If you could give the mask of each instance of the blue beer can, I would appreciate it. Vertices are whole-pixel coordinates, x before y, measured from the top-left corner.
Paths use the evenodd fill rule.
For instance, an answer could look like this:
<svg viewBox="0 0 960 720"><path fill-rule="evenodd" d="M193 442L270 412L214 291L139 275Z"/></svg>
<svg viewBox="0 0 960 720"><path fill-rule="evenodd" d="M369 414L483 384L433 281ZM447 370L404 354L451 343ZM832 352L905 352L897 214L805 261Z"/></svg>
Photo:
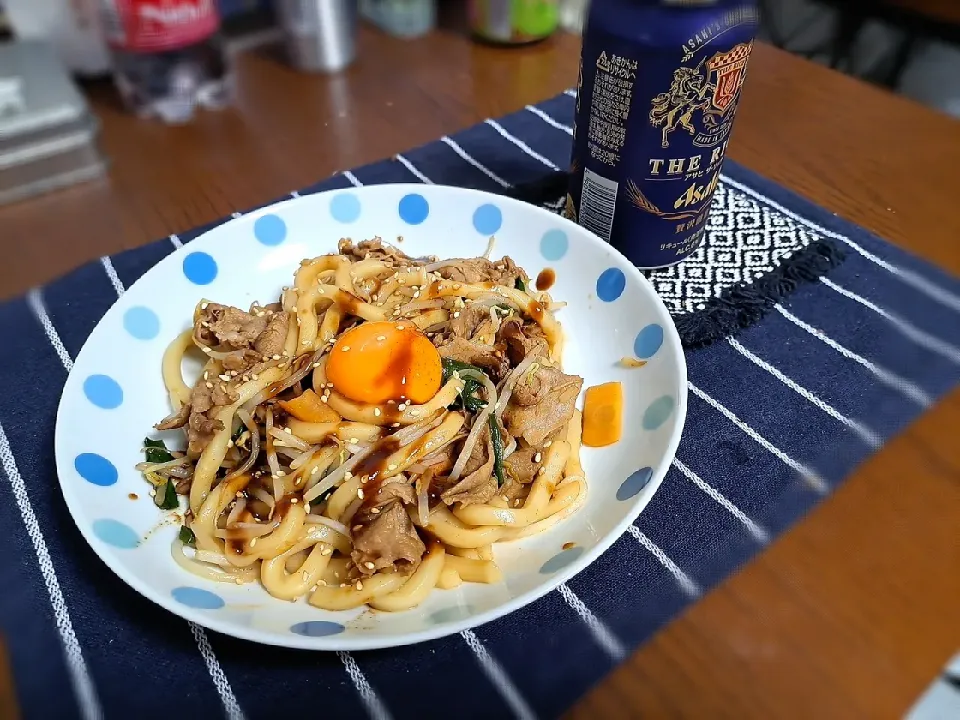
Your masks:
<svg viewBox="0 0 960 720"><path fill-rule="evenodd" d="M584 34L578 84L570 183L565 214L615 247L640 268L666 267L684 259L698 247L704 236L712 196L717 185L758 24L758 14L754 0L593 0Z"/></svg>

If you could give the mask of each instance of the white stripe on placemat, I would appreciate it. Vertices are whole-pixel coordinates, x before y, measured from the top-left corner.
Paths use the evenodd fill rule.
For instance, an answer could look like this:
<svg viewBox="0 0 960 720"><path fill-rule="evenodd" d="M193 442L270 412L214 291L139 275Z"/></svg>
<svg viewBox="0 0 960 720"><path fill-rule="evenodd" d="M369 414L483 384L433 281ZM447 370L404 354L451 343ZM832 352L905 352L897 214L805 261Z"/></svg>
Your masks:
<svg viewBox="0 0 960 720"><path fill-rule="evenodd" d="M68 372L72 370L73 366L73 361L65 347L50 319L43 304L40 288L34 288L29 291L27 295L28 304L34 314L37 318L43 328L45 333L59 358Z"/></svg>
<svg viewBox="0 0 960 720"><path fill-rule="evenodd" d="M554 170L560 170L552 161L536 152L521 140L510 133L506 130L496 121L492 119L487 119L483 122L496 130L500 135L518 147L526 154Z"/></svg>
<svg viewBox="0 0 960 720"><path fill-rule="evenodd" d="M894 389L899 391L925 408L932 404L932 398L918 386L912 382L880 367L858 354L850 350L834 340L817 328L810 325L796 316L778 303L775 307L786 319L820 340L847 358L863 366L884 383Z"/></svg>
<svg viewBox="0 0 960 720"><path fill-rule="evenodd" d="M627 529L629 533L663 565L674 577L682 589L693 598L698 597L702 592L701 588L658 546L636 526L632 524Z"/></svg>
<svg viewBox="0 0 960 720"><path fill-rule="evenodd" d="M747 528L751 535L761 543L769 542L769 535L767 531L756 523L721 493L706 482L677 458L672 463L690 480L699 488L729 512Z"/></svg>
<svg viewBox="0 0 960 720"><path fill-rule="evenodd" d="M183 247L183 243L180 239L176 234L171 234L168 239L169 239L171 243L175 248L175 249L179 249Z"/></svg>
<svg viewBox="0 0 960 720"><path fill-rule="evenodd" d="M577 91L574 89L570 88L563 91L563 94L570 96L575 98L577 95Z"/></svg>
<svg viewBox="0 0 960 720"><path fill-rule="evenodd" d="M402 154L397 154L393 157L402 164L414 175L425 184L435 184L428 177L419 170L406 158Z"/></svg>
<svg viewBox="0 0 960 720"><path fill-rule="evenodd" d="M230 684L218 660L203 628L192 621L188 621L188 625L214 684L219 694L227 716L231 720L243 720L244 716ZM115 272L111 278L119 298L124 294L125 288ZM113 265L108 258L103 258L105 269L112 269Z"/></svg>
<svg viewBox="0 0 960 720"><path fill-rule="evenodd" d="M876 450L882 445L882 440L879 434L857 421L847 417L806 388L797 383L771 364L765 361L743 346L739 341L732 337L727 337L728 343L753 363L773 376L806 399L824 412L849 428L866 443Z"/></svg>
<svg viewBox="0 0 960 720"><path fill-rule="evenodd" d="M768 451L794 470L815 490L821 494L826 494L829 490L829 485L813 471L800 463L775 446L745 422L738 417L730 410L691 382L688 380L688 387L697 396L726 417L745 433Z"/></svg>
<svg viewBox="0 0 960 720"><path fill-rule="evenodd" d="M540 118L549 125L555 128L563 131L570 135L573 135L573 128L557 121L549 115L535 106L528 105L524 108Z"/></svg>
<svg viewBox="0 0 960 720"><path fill-rule="evenodd" d="M56 626L62 641L68 670L73 688L78 700L81 716L86 720L98 720L103 717L97 694L72 625L68 609L41 529L31 504L25 483L19 471L4 429L0 424L0 462L11 485L16 503L36 554L39 566L54 614ZM32 672L38 668L27 668Z"/></svg>
<svg viewBox="0 0 960 720"><path fill-rule="evenodd" d="M461 158L493 180L503 187L509 189L512 185L498 176L494 172L487 168L472 157L457 143L447 136L440 137L440 140L453 149Z"/></svg>
<svg viewBox="0 0 960 720"><path fill-rule="evenodd" d="M356 177L354 173L348 170L342 173L345 178L353 185L356 187L362 187L363 183Z"/></svg>
<svg viewBox="0 0 960 720"><path fill-rule="evenodd" d="M721 175L721 181L759 200L789 217L800 222L819 233L841 241L869 260L936 301L955 311L960 312L960 296L942 288L916 272L895 265L875 255L844 235L829 230L789 210L778 203L753 189L725 175Z"/></svg>
<svg viewBox="0 0 960 720"><path fill-rule="evenodd" d="M218 661L204 629L195 622L190 621L188 624L207 667L208 671L221 698L227 718L231 720L241 720L245 717L229 682L223 670Z"/></svg>
<svg viewBox="0 0 960 720"><path fill-rule="evenodd" d="M488 651L472 630L466 630L459 633L473 652L482 668L490 680L496 687L513 711L515 716L521 720L535 720L536 716L527 704L504 670Z"/></svg>
<svg viewBox="0 0 960 720"><path fill-rule="evenodd" d="M344 666L370 717L374 720L390 720L391 716L363 673L356 661L350 653L345 651L338 651L337 654Z"/></svg>
<svg viewBox="0 0 960 720"><path fill-rule="evenodd" d="M839 285L826 277L820 277L821 282L842 295L868 308L887 320L905 336L919 345L939 354L955 363L960 364L960 349L918 328L907 321L880 307L871 301Z"/></svg>
<svg viewBox="0 0 960 720"><path fill-rule="evenodd" d="M120 280L111 260L108 256L101 256L100 261L110 281L119 296L124 290L123 284Z"/></svg>
<svg viewBox="0 0 960 720"><path fill-rule="evenodd" d="M598 643L614 660L619 661L625 657L626 653L622 643L616 637L566 584L562 584L557 588L564 599L583 621L591 632Z"/></svg>

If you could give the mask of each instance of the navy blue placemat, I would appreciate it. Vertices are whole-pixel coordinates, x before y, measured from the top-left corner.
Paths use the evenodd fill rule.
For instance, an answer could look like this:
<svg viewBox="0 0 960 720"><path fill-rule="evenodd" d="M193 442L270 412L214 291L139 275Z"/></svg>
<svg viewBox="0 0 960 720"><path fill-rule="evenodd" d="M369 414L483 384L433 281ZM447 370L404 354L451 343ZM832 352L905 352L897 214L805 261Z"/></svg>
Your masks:
<svg viewBox="0 0 960 720"><path fill-rule="evenodd" d="M591 567L535 604L472 631L413 647L357 653L313 653L260 646L205 631L160 609L123 584L95 557L74 526L58 490L52 444L57 402L68 371L89 333L120 293L160 259L209 228L200 228L81 268L63 279L0 307L0 332L9 342L0 366L0 520L5 531L0 536L0 620L12 660L19 702L26 718L281 717L289 713L378 718L434 717L441 707L461 718L556 718L636 646L761 549L831 490L858 464L960 381L960 281L728 161L721 192L724 205L758 219L745 230L774 244L787 235L829 240L846 250L847 260L824 276L798 286L760 322L738 334L687 354L690 382L689 417L676 460L649 507L623 537ZM417 180L504 191L567 165L573 100L564 95L385 161L336 176L301 193L354 185ZM720 241L727 215L710 220ZM592 484L620 484L625 478L594 478Z"/></svg>

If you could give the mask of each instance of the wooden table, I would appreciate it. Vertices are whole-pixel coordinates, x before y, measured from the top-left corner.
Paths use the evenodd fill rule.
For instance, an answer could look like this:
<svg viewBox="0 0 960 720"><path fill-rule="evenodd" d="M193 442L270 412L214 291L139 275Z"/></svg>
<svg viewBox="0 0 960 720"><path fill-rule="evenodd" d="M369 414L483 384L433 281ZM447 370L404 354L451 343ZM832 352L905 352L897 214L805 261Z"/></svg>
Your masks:
<svg viewBox="0 0 960 720"><path fill-rule="evenodd" d="M608 717L871 718L900 716L960 646L960 545L957 541L960 524L960 392L956 392L866 463L838 491L746 567L674 621L570 712L572 718ZM188 127L168 128L134 120L117 109L108 93L95 89L92 100L104 126L104 147L114 163L108 180L0 210L0 286L7 297L104 253L133 247L287 193L343 169L369 162L547 97L575 84L580 40L566 35L521 51L480 47L453 33L438 32L423 41L406 43L363 31L359 63L340 77L301 76L257 51L237 58L239 93L236 111L204 115ZM777 50L756 47L730 152L737 161L956 273L960 273L960 215L956 193L960 185L960 123Z"/></svg>

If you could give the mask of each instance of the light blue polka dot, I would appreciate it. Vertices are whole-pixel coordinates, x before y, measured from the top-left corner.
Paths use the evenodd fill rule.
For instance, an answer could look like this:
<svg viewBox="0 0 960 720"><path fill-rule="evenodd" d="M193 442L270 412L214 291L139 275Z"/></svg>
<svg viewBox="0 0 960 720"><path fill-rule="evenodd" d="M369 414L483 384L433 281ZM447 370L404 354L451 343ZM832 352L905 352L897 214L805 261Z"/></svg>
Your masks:
<svg viewBox="0 0 960 720"><path fill-rule="evenodd" d="M540 574L553 574L574 562L583 554L584 548L579 546L575 546L559 553L545 562L540 569Z"/></svg>
<svg viewBox="0 0 960 720"><path fill-rule="evenodd" d="M637 357L641 359L648 359L655 355L662 345L664 337L664 329L658 324L650 324L643 328L636 337L634 344L634 352Z"/></svg>
<svg viewBox="0 0 960 720"><path fill-rule="evenodd" d="M128 309L124 314L123 319L123 325L127 332L135 338L143 340L149 340L154 338L159 334L160 324L159 318L153 311L146 307L140 306L136 306Z"/></svg>
<svg viewBox="0 0 960 720"><path fill-rule="evenodd" d="M210 610L215 610L224 607L225 601L218 595L212 592L194 587L183 586L172 589L171 594L176 601L191 608Z"/></svg>
<svg viewBox="0 0 960 720"><path fill-rule="evenodd" d="M274 214L267 214L257 218L254 224L254 233L257 240L264 245L271 246L275 246L281 244L285 239L287 235L287 226L283 219Z"/></svg>
<svg viewBox="0 0 960 720"><path fill-rule="evenodd" d="M615 497L620 501L625 501L631 499L644 489L652 477L652 468L648 467L644 467L634 472L624 480L618 489Z"/></svg>
<svg viewBox="0 0 960 720"><path fill-rule="evenodd" d="M670 416L675 406L675 402L672 396L661 396L652 402L645 411L642 420L642 425L645 430L654 430L660 427Z"/></svg>
<svg viewBox="0 0 960 720"><path fill-rule="evenodd" d="M217 263L209 254L199 251L188 254L183 261L183 271L188 280L198 285L206 285L212 282L216 278L218 271Z"/></svg>
<svg viewBox="0 0 960 720"><path fill-rule="evenodd" d="M118 471L112 463L101 455L93 453L82 453L75 458L75 468L80 476L92 484L100 486L109 486L115 484L118 478Z"/></svg>
<svg viewBox="0 0 960 720"><path fill-rule="evenodd" d="M92 526L94 535L104 543L120 549L134 549L139 545L140 541L139 535L130 527L124 523L113 519L101 519L94 521Z"/></svg>
<svg viewBox="0 0 960 720"><path fill-rule="evenodd" d="M106 375L91 375L84 380L83 388L85 395L92 404L104 409L113 409L120 406L123 401L123 392L119 384L112 378Z"/></svg>
<svg viewBox="0 0 960 720"><path fill-rule="evenodd" d="M546 232L541 239L540 246L541 253L544 258L549 261L557 261L563 258L568 250L569 242L566 233L558 229L553 229Z"/></svg>
<svg viewBox="0 0 960 720"><path fill-rule="evenodd" d="M469 606L454 606L439 610L434 612L428 617L428 621L432 624L443 624L465 619L475 614L473 608Z"/></svg>
<svg viewBox="0 0 960 720"><path fill-rule="evenodd" d="M344 632L345 627L338 623L330 621L307 621L298 623L290 627L290 631L295 634L310 637L323 637L338 634Z"/></svg>
<svg viewBox="0 0 960 720"><path fill-rule="evenodd" d="M401 218L404 222L413 225L418 225L425 221L429 214L429 204L424 196L416 193L411 193L403 197L400 201L398 207L398 211Z"/></svg>
<svg viewBox="0 0 960 720"><path fill-rule="evenodd" d="M476 230L483 235L487 236L492 235L498 231L502 225L502 212L498 207L492 204L484 204L477 208L473 215L473 224Z"/></svg>
<svg viewBox="0 0 960 720"><path fill-rule="evenodd" d="M355 194L346 192L348 193L339 193L332 198L330 204L330 211L333 218L339 222L344 223L351 223L357 220L361 213L361 206L359 198Z"/></svg>
<svg viewBox="0 0 960 720"><path fill-rule="evenodd" d="M611 302L619 298L625 289L626 280L624 274L619 268L611 267L606 270L599 276L596 286L597 295L603 302Z"/></svg>

